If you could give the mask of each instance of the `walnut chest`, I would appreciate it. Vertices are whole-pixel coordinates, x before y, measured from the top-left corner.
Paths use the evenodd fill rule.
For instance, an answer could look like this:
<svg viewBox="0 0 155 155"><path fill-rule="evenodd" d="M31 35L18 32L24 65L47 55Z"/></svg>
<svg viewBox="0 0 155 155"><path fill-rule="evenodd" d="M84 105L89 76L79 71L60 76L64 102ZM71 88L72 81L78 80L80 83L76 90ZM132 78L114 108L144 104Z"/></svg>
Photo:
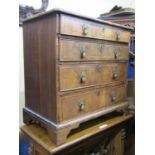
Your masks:
<svg viewBox="0 0 155 155"><path fill-rule="evenodd" d="M24 55L25 77L25 97L24 122L28 124L38 122L46 128L52 141L56 144L60 144L64 143L67 136L71 130L78 127L82 123L113 111L120 109L125 109L128 105L126 98L127 72L129 51L130 33L130 28L91 18L90 18L56 9L46 13L33 17L25 21L23 25L24 39Z"/></svg>

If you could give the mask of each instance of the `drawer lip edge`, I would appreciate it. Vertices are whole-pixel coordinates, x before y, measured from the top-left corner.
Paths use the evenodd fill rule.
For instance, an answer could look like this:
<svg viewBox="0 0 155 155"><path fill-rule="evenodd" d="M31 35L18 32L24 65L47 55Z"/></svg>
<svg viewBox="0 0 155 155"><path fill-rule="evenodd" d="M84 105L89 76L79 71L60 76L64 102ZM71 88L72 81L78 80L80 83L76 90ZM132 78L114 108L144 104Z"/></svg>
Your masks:
<svg viewBox="0 0 155 155"><path fill-rule="evenodd" d="M80 93L93 90L96 89L101 89L110 87L110 88L122 86L127 86L127 82L128 80L124 81L120 81L108 84L100 85L96 85L89 87L80 88L78 89L79 88L72 90L58 91L58 95L61 97L62 96L68 95L76 93Z"/></svg>
<svg viewBox="0 0 155 155"><path fill-rule="evenodd" d="M95 87L99 88L100 86L100 88L106 86L104 87L109 86L114 86L112 85L117 83L118 84L122 83L122 84L126 81L128 80L124 80L122 81L117 81L105 84L97 84L86 86L74 88L68 89L59 90L59 92L65 93L66 92L76 91L81 90L92 88L96 88Z"/></svg>
<svg viewBox="0 0 155 155"><path fill-rule="evenodd" d="M81 40L81 39L88 42L102 43L102 42L110 44L118 44L126 46L128 46L128 45L130 41L128 42L123 41L109 40L97 38L88 37L84 37L80 36L72 35L64 33L57 33L57 37L61 40L62 39L63 40L64 39L68 40L66 39L71 40Z"/></svg>
<svg viewBox="0 0 155 155"><path fill-rule="evenodd" d="M129 44L130 42L130 38L128 41L124 41L120 40L121 41L116 40L104 39L103 39L96 37L92 37L86 36L88 37L78 35L74 35L66 33L61 32L63 33L58 33L57 35L70 37L73 38L73 37L76 38L89 39L91 39L97 41L97 40L100 41L111 42L116 43L120 44L118 43L123 44Z"/></svg>

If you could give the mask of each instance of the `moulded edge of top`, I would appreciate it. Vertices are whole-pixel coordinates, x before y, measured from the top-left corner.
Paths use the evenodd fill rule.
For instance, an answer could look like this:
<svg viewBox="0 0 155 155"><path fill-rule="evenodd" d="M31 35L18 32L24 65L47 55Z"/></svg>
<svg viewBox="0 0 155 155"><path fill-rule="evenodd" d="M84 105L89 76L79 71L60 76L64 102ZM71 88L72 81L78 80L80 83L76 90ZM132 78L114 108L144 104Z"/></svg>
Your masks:
<svg viewBox="0 0 155 155"><path fill-rule="evenodd" d="M72 12L67 11L57 8L55 8L46 12L41 13L28 18L24 20L23 19L23 24L34 19L36 19L47 15L56 13L60 13L73 16L81 18L92 21L97 22L103 24L105 24L118 27L126 29L131 31L132 29L133 31L133 28L126 26L115 23L114 23L107 21L102 20L94 18L79 14Z"/></svg>

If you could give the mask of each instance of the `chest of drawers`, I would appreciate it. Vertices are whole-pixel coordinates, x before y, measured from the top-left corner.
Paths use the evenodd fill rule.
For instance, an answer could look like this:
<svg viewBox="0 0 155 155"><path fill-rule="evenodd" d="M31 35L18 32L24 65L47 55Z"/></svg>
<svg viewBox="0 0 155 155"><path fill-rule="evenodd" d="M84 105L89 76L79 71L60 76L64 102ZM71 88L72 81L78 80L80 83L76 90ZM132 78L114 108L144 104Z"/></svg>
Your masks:
<svg viewBox="0 0 155 155"><path fill-rule="evenodd" d="M60 144L64 143L67 136L71 130L78 127L82 123L113 111L126 108L128 104L126 100L127 64L129 52L130 28L74 14L57 9L31 18L25 21L23 25L24 39L24 55L25 77L25 107L23 110L24 122L28 124L34 123L39 123L46 128L52 141L56 144Z"/></svg>

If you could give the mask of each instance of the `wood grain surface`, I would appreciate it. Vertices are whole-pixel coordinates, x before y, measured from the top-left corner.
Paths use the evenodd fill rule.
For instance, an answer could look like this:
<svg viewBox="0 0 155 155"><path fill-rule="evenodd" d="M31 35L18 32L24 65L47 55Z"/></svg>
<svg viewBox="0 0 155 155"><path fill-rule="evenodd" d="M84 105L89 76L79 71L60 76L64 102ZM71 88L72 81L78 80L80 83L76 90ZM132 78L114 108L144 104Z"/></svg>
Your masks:
<svg viewBox="0 0 155 155"><path fill-rule="evenodd" d="M128 57L130 34L130 28L87 18L57 10L57 11L46 13L30 19L24 22L23 26L24 34L24 52L25 86L25 97L24 122L28 124L40 122L48 131L52 141L56 144L60 144L64 143L67 136L72 129L79 127L80 123L87 121L108 113L122 108L122 110L126 109L128 105L125 98L126 91L124 87L113 90L111 89L114 85L122 83L126 84L127 77ZM105 86L110 88L104 88L97 92L100 87L105 87ZM93 94L97 93L98 97ZM113 104L115 102L119 104ZM109 107L106 109L103 107Z"/></svg>
<svg viewBox="0 0 155 155"><path fill-rule="evenodd" d="M100 119L87 124L86 126L82 127L76 131L73 132L67 139L65 143L59 146L54 145L56 144L51 143L51 141L46 130L45 129L40 127L37 125L28 125L30 126L24 125L26 126L21 127L22 132L24 132L37 146L46 152L46 154L55 154L61 151L63 152L63 151L69 147L72 147L80 143L82 143L82 141L84 141L86 142L88 138L95 136L95 135L106 131L111 128L115 126L132 118L134 116L132 115L127 115L125 116L120 116L114 117L110 119L104 120L105 119Z"/></svg>

